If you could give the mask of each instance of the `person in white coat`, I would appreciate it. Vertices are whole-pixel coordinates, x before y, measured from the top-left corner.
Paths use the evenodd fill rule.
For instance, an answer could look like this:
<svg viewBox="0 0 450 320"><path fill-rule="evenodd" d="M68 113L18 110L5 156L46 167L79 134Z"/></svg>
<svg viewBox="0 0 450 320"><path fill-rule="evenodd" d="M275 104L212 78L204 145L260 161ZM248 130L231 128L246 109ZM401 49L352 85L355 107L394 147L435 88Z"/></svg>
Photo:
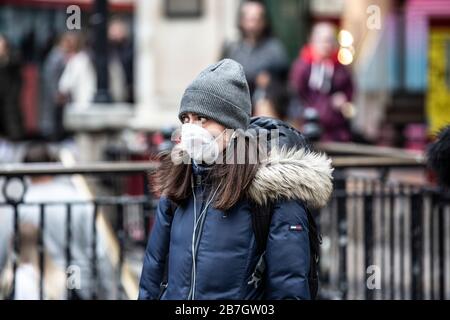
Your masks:
<svg viewBox="0 0 450 320"><path fill-rule="evenodd" d="M108 258L106 240L101 234L97 232L97 279L92 278L92 255L94 212L93 204L74 187L70 180L62 178L57 178L50 176L34 176L29 181L24 198L24 203L19 205L19 217L20 231L25 223L39 229L40 223L40 211L38 203L48 203L44 209L45 220L43 233L44 247L48 256L46 268L53 268L73 276L76 281L72 283L72 292L75 298L84 299L90 299L94 289L99 299L114 299L116 295L116 287L114 270ZM0 278L11 265L7 266L12 257L13 221L13 210L9 207L0 207ZM49 162L54 161L46 146L41 144L30 147L25 156L25 162ZM66 250L67 208L63 203L71 202L79 202L72 205L71 216L71 257L70 266L67 270ZM29 275L34 273L29 271L31 263L25 268L19 269ZM55 298L60 299L66 299L66 292L62 292ZM30 256L24 258L31 260ZM21 283L16 280L16 285ZM30 292L27 296L33 295ZM35 273L40 271L34 270Z"/></svg>

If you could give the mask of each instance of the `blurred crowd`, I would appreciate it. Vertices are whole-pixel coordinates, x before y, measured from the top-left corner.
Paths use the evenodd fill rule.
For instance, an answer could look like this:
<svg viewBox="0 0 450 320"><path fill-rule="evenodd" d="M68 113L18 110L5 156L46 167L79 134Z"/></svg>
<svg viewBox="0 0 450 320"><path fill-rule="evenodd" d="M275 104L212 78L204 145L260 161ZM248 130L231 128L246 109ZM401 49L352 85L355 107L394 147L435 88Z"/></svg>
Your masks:
<svg viewBox="0 0 450 320"><path fill-rule="evenodd" d="M350 120L354 112L352 101L354 88L350 70L338 61L337 29L332 23L322 22L313 26L309 43L303 47L294 62L290 65L285 49L282 44L272 33L266 10L261 2L249 1L242 4L239 15L239 28L241 36L238 41L226 44L223 51L223 57L234 59L243 65L252 95L253 107L253 115L258 116L267 116L282 119L301 129L311 139L319 139L323 141L332 141L347 142L352 140Z"/></svg>
<svg viewBox="0 0 450 320"><path fill-rule="evenodd" d="M63 124L63 110L65 105L69 103L76 103L78 108L88 107L95 97L97 86L95 57L92 48L92 35L76 31L68 31L59 35L48 52L38 64L39 68L38 90L37 131L32 133L47 140L59 140L67 136ZM24 87L22 72L26 50L14 50L5 36L0 34L0 136L13 141L17 141L28 137L29 133L26 131L21 100L26 93L21 91ZM109 22L108 29L108 60L109 84L110 92L114 102L133 102L133 46L129 24L120 18L113 17Z"/></svg>
<svg viewBox="0 0 450 320"><path fill-rule="evenodd" d="M389 119L386 103L380 102L376 112L385 114L386 123L366 115L368 102L360 98L368 93L361 80L355 81L360 72L350 66L351 61L343 61L338 40L338 25L337 21L318 18L312 21L332 21L308 24L309 37L307 43L297 43L302 46L294 57L286 51L287 41L278 37L271 23L270 14L263 1L250 0L241 2L237 17L239 35L237 40L225 41L217 60L227 57L235 60L243 65L252 95L253 115L275 117L288 122L300 130L312 140L346 142L361 142L423 150L428 138L427 127L431 125L423 120L414 119L411 123L401 123L398 129ZM99 52L95 52L95 30L86 28L81 31L61 32L62 28L53 30L51 46L46 44L32 60L39 70L31 72L27 65L32 45L27 33L16 40L10 30L5 30L11 39L0 33L0 137L8 140L19 141L36 135L47 140L60 140L69 135L63 124L64 109L71 102L79 108L87 108L96 99L98 63ZM112 102L134 103L134 35L131 16L110 14L107 30L108 87ZM363 132L369 121L377 128ZM36 125L30 131L30 118L35 119ZM32 104L36 110L31 113L25 104ZM398 139L397 135L403 135L405 141ZM361 118L369 118L363 125ZM427 105L420 108L427 110Z"/></svg>
<svg viewBox="0 0 450 320"><path fill-rule="evenodd" d="M243 65L252 95L253 111L254 116L269 116L287 121L305 132L308 137L325 141L352 141L350 120L354 112L352 101L354 88L350 70L338 61L337 29L333 24L324 22L316 24L312 30L309 43L301 49L295 61L291 64L283 44L273 33L264 4L258 1L245 1L239 9L239 26L240 36L238 40L224 43L221 58L227 57L235 60ZM67 135L63 125L63 109L69 103L75 103L78 108L87 108L95 98L97 87L95 56L93 50L92 35L79 32L64 32L58 36L53 46L44 57L39 65L38 135L48 140L59 140ZM0 100L0 135L15 142L27 136L21 106L21 56L11 46L5 36L0 35ZM109 21L107 32L108 42L108 73L109 91L114 102L133 102L133 42L129 23L116 16Z"/></svg>

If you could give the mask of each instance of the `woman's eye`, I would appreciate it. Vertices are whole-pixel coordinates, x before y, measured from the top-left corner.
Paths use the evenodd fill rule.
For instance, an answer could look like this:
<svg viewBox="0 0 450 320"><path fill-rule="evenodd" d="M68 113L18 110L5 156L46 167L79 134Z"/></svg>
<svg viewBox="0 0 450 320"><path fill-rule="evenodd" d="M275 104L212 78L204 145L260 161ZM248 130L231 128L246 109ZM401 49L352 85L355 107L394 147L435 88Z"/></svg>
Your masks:
<svg viewBox="0 0 450 320"><path fill-rule="evenodd" d="M199 118L198 116L198 120L202 123L206 123L204 122L208 121L208 118L200 116Z"/></svg>
<svg viewBox="0 0 450 320"><path fill-rule="evenodd" d="M183 116L182 118L182 122L184 123L188 123L189 122L189 118L187 116Z"/></svg>

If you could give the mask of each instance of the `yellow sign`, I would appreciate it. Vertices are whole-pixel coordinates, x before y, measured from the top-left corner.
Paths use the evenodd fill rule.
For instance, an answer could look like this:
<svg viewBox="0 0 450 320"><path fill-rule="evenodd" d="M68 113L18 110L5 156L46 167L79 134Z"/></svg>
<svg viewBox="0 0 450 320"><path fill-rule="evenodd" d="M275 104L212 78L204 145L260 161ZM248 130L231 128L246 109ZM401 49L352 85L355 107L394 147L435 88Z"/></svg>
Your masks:
<svg viewBox="0 0 450 320"><path fill-rule="evenodd" d="M428 121L428 126L429 134L434 135L445 126L450 124L450 51L450 28L432 28L430 35L429 57L428 62L428 92L426 102L426 110Z"/></svg>

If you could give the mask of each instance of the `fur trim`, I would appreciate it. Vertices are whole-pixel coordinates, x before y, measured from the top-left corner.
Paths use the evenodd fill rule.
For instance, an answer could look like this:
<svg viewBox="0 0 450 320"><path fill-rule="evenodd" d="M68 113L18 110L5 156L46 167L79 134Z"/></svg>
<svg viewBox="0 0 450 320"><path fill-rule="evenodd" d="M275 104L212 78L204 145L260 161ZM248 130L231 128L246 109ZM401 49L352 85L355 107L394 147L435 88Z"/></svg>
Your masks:
<svg viewBox="0 0 450 320"><path fill-rule="evenodd" d="M282 148L281 150L273 149L267 159L261 163L260 167L248 190L248 195L256 204L263 205L270 201L275 201L281 199L299 199L305 201L310 208L320 208L326 205L333 189L331 160L324 154L293 148L289 150Z"/></svg>

